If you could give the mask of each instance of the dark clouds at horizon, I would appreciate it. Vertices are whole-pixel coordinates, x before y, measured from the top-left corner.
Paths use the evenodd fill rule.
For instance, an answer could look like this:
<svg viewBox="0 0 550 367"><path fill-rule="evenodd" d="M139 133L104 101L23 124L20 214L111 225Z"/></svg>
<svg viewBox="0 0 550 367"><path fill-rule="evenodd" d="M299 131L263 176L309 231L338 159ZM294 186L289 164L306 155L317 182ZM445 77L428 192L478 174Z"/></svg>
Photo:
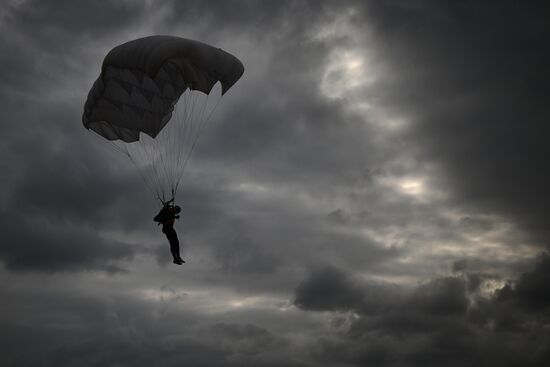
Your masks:
<svg viewBox="0 0 550 367"><path fill-rule="evenodd" d="M0 298L0 364L8 366L64 365L329 366L544 366L550 364L550 300L548 295L550 234L546 225L550 176L546 168L548 117L550 8L543 3L423 1L291 1L269 2L237 1L8 1L0 6L0 188ZM236 55L245 63L246 73L224 99L196 150L180 194L185 214L178 228L188 263L182 268L170 264L167 243L150 219L157 207L135 171L121 156L104 148L81 124L82 106L107 51L121 42L152 34L171 34L211 43Z"/></svg>

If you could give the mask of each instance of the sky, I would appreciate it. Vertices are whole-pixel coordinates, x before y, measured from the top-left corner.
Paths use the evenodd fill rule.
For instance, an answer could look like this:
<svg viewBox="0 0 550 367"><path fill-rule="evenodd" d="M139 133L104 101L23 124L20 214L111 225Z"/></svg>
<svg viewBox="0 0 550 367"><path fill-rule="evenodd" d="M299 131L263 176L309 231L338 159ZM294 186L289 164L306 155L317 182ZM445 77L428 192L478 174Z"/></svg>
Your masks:
<svg viewBox="0 0 550 367"><path fill-rule="evenodd" d="M492 1L236 1L51 1L5 0L0 5L0 360L1 366L255 366L259 367L360 366L550 366L550 234L546 216L550 210L548 157L550 74L550 8L546 2ZM129 159L110 149L82 125L83 104L109 50L125 41L156 34L179 36L211 44L239 57L246 73L221 100L190 161L177 197L184 214L176 224L186 265L172 265L168 242L152 220L159 207Z"/></svg>

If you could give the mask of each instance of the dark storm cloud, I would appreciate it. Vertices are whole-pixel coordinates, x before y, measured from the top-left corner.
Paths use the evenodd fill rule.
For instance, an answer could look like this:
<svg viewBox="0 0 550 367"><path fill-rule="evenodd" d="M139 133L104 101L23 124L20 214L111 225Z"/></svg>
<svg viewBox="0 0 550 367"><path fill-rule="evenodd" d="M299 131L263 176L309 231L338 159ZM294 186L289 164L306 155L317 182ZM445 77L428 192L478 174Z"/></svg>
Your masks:
<svg viewBox="0 0 550 367"><path fill-rule="evenodd" d="M353 278L351 274L335 268L327 268L314 272L295 289L294 304L302 309L338 313L352 312L357 315L351 322L348 332L331 341L320 337L316 346L316 354L328 356L335 347L341 351L337 362L349 361L359 364L371 359L374 366L421 365L437 365L442 363L460 366L467 366L472 364L514 366L524 365L537 366L547 362L549 349L547 345L550 335L543 326L548 320L548 313L544 311L548 306L544 291L548 275L548 254L542 254L534 269L521 275L516 281L507 284L487 297L474 292L469 297L466 286L467 280L462 277L451 277L437 278L411 289L384 284L378 284L374 293L372 285ZM384 339L384 347L372 349L361 347ZM533 337L534 343L520 342L528 336ZM506 345L508 349L499 351L498 345ZM365 306L375 304L376 308ZM542 344L546 346L536 351Z"/></svg>
<svg viewBox="0 0 550 367"><path fill-rule="evenodd" d="M516 302L530 310L537 311L548 311L550 304L550 295L547 289L550 279L550 255L545 253L539 256L534 272L524 273L513 286L509 285L500 291L498 297L499 301L506 302Z"/></svg>
<svg viewBox="0 0 550 367"><path fill-rule="evenodd" d="M413 295L409 305L409 309L413 309L427 314L438 315L461 315L466 311L468 303L466 299L465 286L464 281L456 278L440 278L432 281L426 285L419 286Z"/></svg>
<svg viewBox="0 0 550 367"><path fill-rule="evenodd" d="M543 366L549 364L548 299L544 291L549 276L547 254L532 269L525 271L531 252L482 252L467 240L489 246L524 242L520 234L484 237L500 230L495 212L521 224L532 240L545 241L544 213L549 209L544 190L550 181L542 166L547 155L544 98L547 93L547 9L509 2L488 5L475 2L231 1L101 2L24 2L0 5L0 109L0 209L2 278L0 317L1 364L20 366L51 365L341 366ZM99 72L103 55L116 44L152 32L200 39L233 52L245 63L246 75L227 95L209 133L204 135L178 199L183 201L183 220L178 223L181 243L192 255L185 267L168 266L167 243L150 220L156 209L134 169L106 151L82 127L80 120L86 93ZM327 68L349 49L382 62L383 68L364 62L375 79L349 94L327 96L323 83L338 91L346 72ZM409 173L432 165L438 168L433 188L442 188L444 200L404 195L392 186L393 173ZM369 113L355 112L353 102L364 98L368 103L411 120L412 125L388 137ZM397 278L414 285L392 285L388 279ZM470 248L449 247L449 243L470 243Z"/></svg>
<svg viewBox="0 0 550 367"><path fill-rule="evenodd" d="M66 130L67 115L48 103L38 109L35 101L21 101L11 104L9 99L0 102L5 108L7 123L2 125L5 141L0 149L4 152L1 159L4 167L3 192L3 204L1 209L3 240L1 251L4 264L11 270L48 271L94 269L116 270L115 261L132 258L137 248L116 241L101 239L94 231L101 227L115 228L128 222L124 214L113 210L117 203L124 201L130 187L136 186L136 177L120 176L113 172L109 174L109 154L103 155L104 161L94 159L90 160L90 144L74 138L75 129ZM134 216L133 227L137 223Z"/></svg>
<svg viewBox="0 0 550 367"><path fill-rule="evenodd" d="M30 215L14 214L15 208L10 215L1 215L0 219L4 222L3 239L4 243L0 249L2 260L7 268L14 271L20 270L29 271L46 271L50 272L70 270L77 271L84 269L99 269L111 272L123 270L115 264L117 260L130 259L137 250L133 244L118 243L111 240L104 240L92 232L58 222L48 223L45 218Z"/></svg>
<svg viewBox="0 0 550 367"><path fill-rule="evenodd" d="M402 288L389 286L385 284L367 284L359 282L343 271L335 268L325 268L314 273L296 288L294 304L300 308L319 311L352 311L365 315L386 313L398 305L402 309L415 314L422 314L440 316L448 316L463 315L467 309L467 303L464 280L452 277L446 278L437 278L426 284L419 286L410 294Z"/></svg>
<svg viewBox="0 0 550 367"><path fill-rule="evenodd" d="M266 250L260 246L254 241L244 235L237 235L228 241L225 246L216 249L216 258L224 270L230 272L236 271L242 273L271 273L279 263L274 255L265 252Z"/></svg>
<svg viewBox="0 0 550 367"><path fill-rule="evenodd" d="M19 145L13 152L28 162L33 161L42 163L29 166L19 166L18 174L20 178L13 183L10 201L12 210L21 210L29 213L40 214L73 222L84 221L99 221L106 213L106 209L122 197L128 189L129 182L120 181L125 177L115 179L103 176L104 168L97 164L93 166L86 163L87 158L74 144L52 151L46 139L32 142L32 146Z"/></svg>
<svg viewBox="0 0 550 367"><path fill-rule="evenodd" d="M295 295L294 304L303 309L318 311L353 311L366 314L376 314L388 308L393 304L395 297L400 297L399 291L383 286L363 284L353 279L350 275L339 269L330 267L318 270L300 284L295 291Z"/></svg>
<svg viewBox="0 0 550 367"><path fill-rule="evenodd" d="M84 289L72 288L70 293L45 288L30 294L21 289L1 290L2 297L14 299L9 306L3 306L4 313L0 318L4 327L12 335L7 339L2 339L3 346L7 346L0 357L1 365L26 366L36 365L38 357L44 366L69 365L110 365L118 363L130 363L136 366L147 366L160 363L171 366L191 363L195 365L212 366L253 364L260 366L274 366L282 359L289 346L288 340L257 326L235 322L223 323L210 322L200 323L197 315L190 311L182 312L185 307L185 296L162 302L144 301L122 293L112 293L108 291L98 295L88 295ZM28 353L29 346L34 350L33 356ZM301 365L286 362L282 365ZM11 317L4 317L8 311Z"/></svg>
<svg viewBox="0 0 550 367"><path fill-rule="evenodd" d="M59 85L59 78L65 74L82 72L88 63L75 57L74 51L87 53L95 51L84 49L92 37L101 38L123 27L139 21L145 7L138 3L114 2L62 1L58 2L26 1L20 2L5 2L0 9L3 13L1 26L0 46L4 51L0 57L0 64L4 70L10 70L0 74L0 91L7 92L15 90L31 96L33 88L43 93L45 84L54 88ZM87 47L98 47L93 44Z"/></svg>
<svg viewBox="0 0 550 367"><path fill-rule="evenodd" d="M7 2L3 8L5 20L10 21L20 30L30 30L29 26L35 26L42 30L51 31L56 30L68 36L79 31L93 35L97 33L101 34L117 30L139 20L143 14L145 4L138 2L96 2L63 0L54 2L31 1L13 2ZM55 39L51 39L49 44L56 44ZM42 36L47 36L43 32Z"/></svg>
<svg viewBox="0 0 550 367"><path fill-rule="evenodd" d="M456 278L440 278L419 286L412 291L386 284L371 285L356 281L342 281L350 275L338 270L339 277L329 277L340 280L340 284L334 287L327 287L327 292L314 292L315 282L324 283L323 276L315 275L297 288L295 302L299 307L318 310L335 311L330 303L330 299L348 299L338 311L347 312L352 311L359 316L352 321L347 334L341 335L348 351L340 358L355 364L369 363L376 366L413 365L428 365L447 362L461 363L464 353L474 351L476 346L470 339L472 335L462 320L467 308L467 303L463 280ZM328 353L321 350L328 347L324 343L319 345L321 354ZM316 302L314 294L329 304ZM327 270L324 274L334 273L334 270ZM363 347L374 343L372 348ZM379 307L368 307L373 304Z"/></svg>
<svg viewBox="0 0 550 367"><path fill-rule="evenodd" d="M307 2L303 4L297 3L292 4L288 3L291 8L274 3L269 2L264 4L244 0L230 1L217 0L206 2L198 0L192 0L188 1L170 1L174 11L167 15L166 21L175 24L192 21L199 18L202 24L208 24L214 32L222 32L230 29L239 31L261 31L265 34L265 29L274 29L283 24L285 17L289 14L291 9L295 10L297 9L306 10L310 7ZM259 33L255 36L261 36Z"/></svg>
<svg viewBox="0 0 550 367"><path fill-rule="evenodd" d="M11 152L14 159L38 163L32 164L19 164L15 169L12 180L3 188L7 197L5 206L0 212L2 223L3 241L0 251L3 262L10 270L44 271L79 270L83 268L116 269L113 261L131 258L137 249L134 246L100 238L95 232L102 222L108 224L118 217L112 213L112 204L123 197L126 187L120 186L120 182L106 182L100 179L100 168L83 164L79 149L60 149L51 152L51 147L42 140L38 139L30 142L19 142Z"/></svg>
<svg viewBox="0 0 550 367"><path fill-rule="evenodd" d="M415 122L410 131L410 137L422 147L422 159L435 162L443 167L445 176L439 178L440 184L452 190L458 202L478 211L497 212L518 222L530 234L531 240L546 245L550 243L545 215L550 210L547 189L550 183L550 176L546 167L546 158L550 153L546 138L549 134L547 121L549 117L546 101L549 92L550 78L547 66L550 60L550 54L545 46L550 40L550 26L546 20L550 13L550 6L541 2L522 4L508 0L498 4L469 1L457 3L453 2L425 1L412 4L398 1L385 3L371 2L367 4L365 13L376 35L380 52L390 65L394 75L379 86L386 106L414 117Z"/></svg>
<svg viewBox="0 0 550 367"><path fill-rule="evenodd" d="M201 366L236 366L248 364L253 364L259 366L276 366L281 357L273 356L266 357L262 354L269 350L281 351L280 341L275 337L265 330L251 325L227 324L215 324L201 329L194 328L195 335L184 332L179 335L167 335L157 340L151 336L133 336L122 333L116 334L104 340L97 338L82 342L70 343L54 351L48 360L47 366L65 365L73 363L79 363L95 365L103 365L117 363L130 363L135 366L146 366L157 364L161 361L167 366L177 366L188 363ZM285 362L284 366L300 366L299 362L295 364ZM145 355L142 347L144 343L148 346Z"/></svg>

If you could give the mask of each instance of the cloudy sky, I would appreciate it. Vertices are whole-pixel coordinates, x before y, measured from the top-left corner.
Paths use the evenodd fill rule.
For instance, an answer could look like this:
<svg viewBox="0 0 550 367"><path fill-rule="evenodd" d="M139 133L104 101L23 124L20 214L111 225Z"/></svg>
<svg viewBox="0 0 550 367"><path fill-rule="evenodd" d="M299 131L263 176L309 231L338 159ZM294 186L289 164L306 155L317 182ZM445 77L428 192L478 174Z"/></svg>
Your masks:
<svg viewBox="0 0 550 367"><path fill-rule="evenodd" d="M480 1L47 1L7 0L0 4L0 365L5 366L443 366L550 366L550 231L546 220L550 210L548 157L550 74L550 8L541 2ZM177 224L186 265L173 266L166 239L152 221L158 205L127 158L108 148L81 125L83 105L108 50L122 42L154 34L169 34L203 41L236 55L245 64L245 75L224 97L194 153L178 196L185 215Z"/></svg>

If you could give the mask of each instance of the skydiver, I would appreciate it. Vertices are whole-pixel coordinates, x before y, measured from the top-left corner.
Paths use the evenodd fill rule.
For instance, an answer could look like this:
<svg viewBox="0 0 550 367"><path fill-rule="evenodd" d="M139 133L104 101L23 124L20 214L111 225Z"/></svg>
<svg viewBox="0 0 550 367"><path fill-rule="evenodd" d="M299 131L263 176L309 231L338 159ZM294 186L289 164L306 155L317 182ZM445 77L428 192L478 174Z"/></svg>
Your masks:
<svg viewBox="0 0 550 367"><path fill-rule="evenodd" d="M186 262L180 257L180 253L179 242L177 234L173 227L176 219L180 219L179 213L181 212L181 208L177 205L173 206L173 198L169 201L164 203L164 205L160 212L154 217L154 221L158 222L158 225L162 224L162 231L166 236L170 244L170 248L173 258L173 264L181 265Z"/></svg>

